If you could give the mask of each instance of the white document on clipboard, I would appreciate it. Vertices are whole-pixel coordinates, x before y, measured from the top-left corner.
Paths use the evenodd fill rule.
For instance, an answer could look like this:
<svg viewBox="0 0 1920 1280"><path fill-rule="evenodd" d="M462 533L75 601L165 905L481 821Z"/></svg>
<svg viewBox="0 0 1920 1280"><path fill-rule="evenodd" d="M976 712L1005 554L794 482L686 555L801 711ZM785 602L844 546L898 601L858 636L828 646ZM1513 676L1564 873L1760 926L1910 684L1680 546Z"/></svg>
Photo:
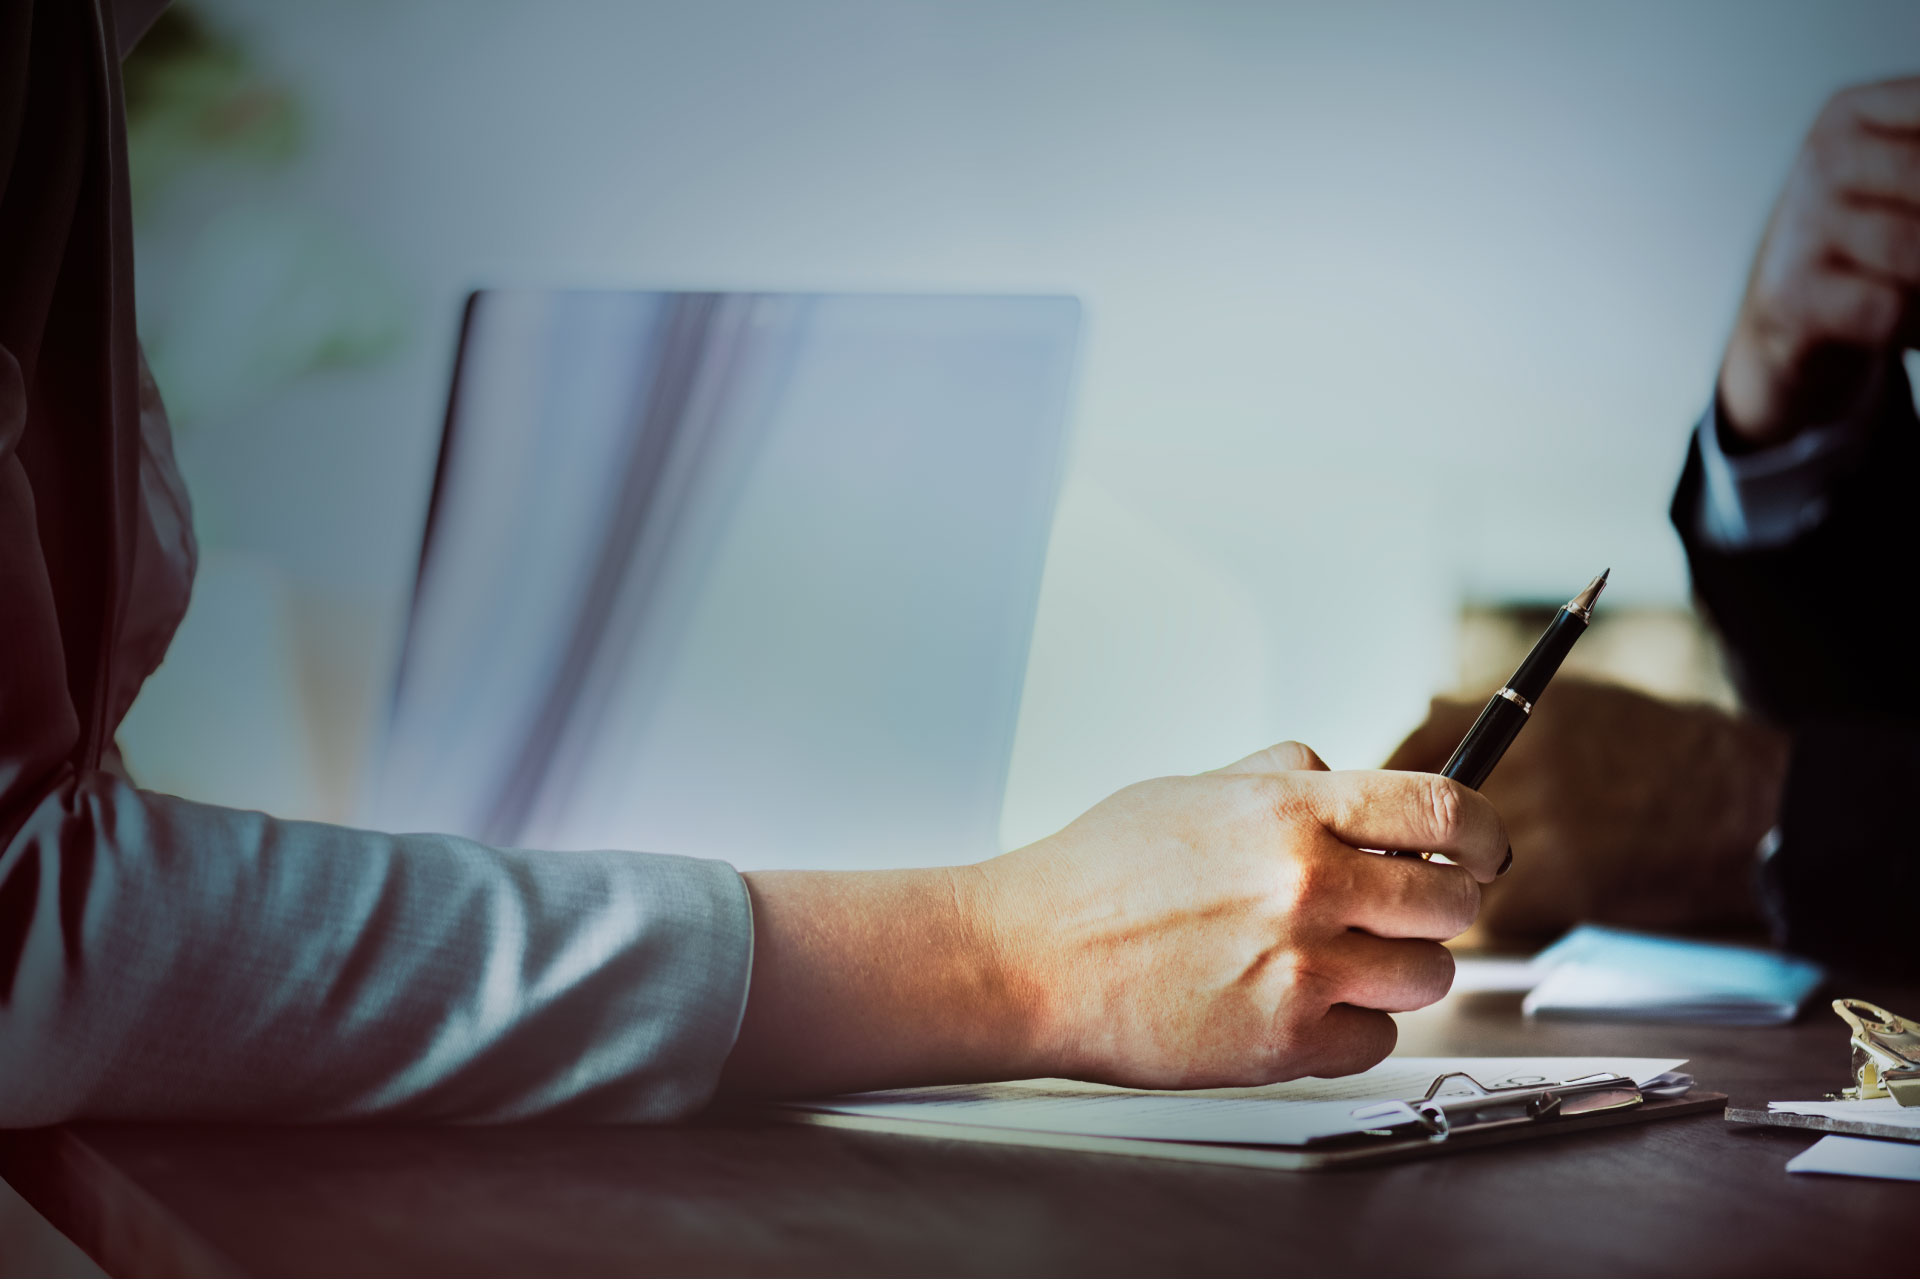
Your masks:
<svg viewBox="0 0 1920 1280"><path fill-rule="evenodd" d="M1625 1057L1536 1057L1428 1058L1391 1058L1369 1071L1337 1079L1307 1079L1260 1087L1181 1091L1135 1090L1057 1079L886 1091L788 1104L815 1122L938 1136L945 1125L948 1135L1006 1142L1049 1135L1079 1141L1035 1143L1080 1147L1103 1141L1293 1147L1378 1128L1391 1107L1424 1097L1445 1076L1437 1097L1465 1096L1474 1090L1461 1075L1489 1091L1542 1086L1599 1076L1622 1077L1644 1085L1684 1064L1684 1059Z"/></svg>

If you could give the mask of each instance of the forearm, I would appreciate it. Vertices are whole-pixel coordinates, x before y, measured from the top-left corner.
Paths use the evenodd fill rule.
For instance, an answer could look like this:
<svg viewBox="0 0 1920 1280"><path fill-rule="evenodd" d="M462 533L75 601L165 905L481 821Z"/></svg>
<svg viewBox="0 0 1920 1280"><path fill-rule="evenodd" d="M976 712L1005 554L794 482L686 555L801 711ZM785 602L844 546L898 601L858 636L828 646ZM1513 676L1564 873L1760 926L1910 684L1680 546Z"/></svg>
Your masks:
<svg viewBox="0 0 1920 1280"><path fill-rule="evenodd" d="M747 1008L721 1083L724 1091L747 1095L824 1093L938 1082L1018 1078L1047 1070L1037 1049L1036 993L1023 989L990 926L988 870L975 866L879 872L759 872L746 874L754 914L754 956Z"/></svg>

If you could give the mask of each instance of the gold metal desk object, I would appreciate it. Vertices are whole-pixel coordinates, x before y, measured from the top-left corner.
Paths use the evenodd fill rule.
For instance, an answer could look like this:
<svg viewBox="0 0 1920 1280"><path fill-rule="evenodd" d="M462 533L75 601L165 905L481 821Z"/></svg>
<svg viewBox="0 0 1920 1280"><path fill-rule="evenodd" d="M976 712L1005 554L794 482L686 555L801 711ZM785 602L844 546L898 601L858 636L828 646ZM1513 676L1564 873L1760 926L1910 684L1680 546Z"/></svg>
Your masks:
<svg viewBox="0 0 1920 1280"><path fill-rule="evenodd" d="M1864 1000L1843 997L1832 1002L1833 1010L1848 1024L1852 1034L1852 1070L1857 1084L1835 1096L1855 1100L1892 1096L1901 1107L1920 1107L1920 1025Z"/></svg>

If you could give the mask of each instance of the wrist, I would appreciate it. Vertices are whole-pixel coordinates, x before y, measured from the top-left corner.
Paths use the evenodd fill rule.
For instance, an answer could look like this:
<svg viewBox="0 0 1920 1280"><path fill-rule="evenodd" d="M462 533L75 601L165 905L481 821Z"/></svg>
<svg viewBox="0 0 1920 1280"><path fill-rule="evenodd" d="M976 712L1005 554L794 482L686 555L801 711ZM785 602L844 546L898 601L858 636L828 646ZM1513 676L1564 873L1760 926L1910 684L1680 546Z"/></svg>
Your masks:
<svg viewBox="0 0 1920 1280"><path fill-rule="evenodd" d="M1009 1078L1031 1074L1036 1061L1031 1003L996 929L995 898L980 867L959 867L877 872L752 872L744 876L754 907L754 957L745 1015L721 1085L727 1092L786 1095L842 1092L938 1082Z"/></svg>
<svg viewBox="0 0 1920 1280"><path fill-rule="evenodd" d="M992 1010L988 1018L1005 1064L1002 1079L1072 1074L1068 1037L1063 1034L1063 985L1047 981L1044 959L1048 931L1039 904L1045 895L1022 874L1019 855L1004 855L979 864L952 868L953 900L979 974L982 999Z"/></svg>
<svg viewBox="0 0 1920 1280"><path fill-rule="evenodd" d="M1717 381L1721 447L1729 456L1779 445L1805 430L1861 418L1870 413L1884 386L1888 352L1878 348L1832 343L1810 346L1807 335L1789 332L1743 317L1728 345Z"/></svg>
<svg viewBox="0 0 1920 1280"><path fill-rule="evenodd" d="M1782 442L1794 434L1784 405L1789 397L1777 371L1786 363L1781 355L1769 353L1770 343L1743 318L1726 350L1717 383L1721 448L1731 456Z"/></svg>

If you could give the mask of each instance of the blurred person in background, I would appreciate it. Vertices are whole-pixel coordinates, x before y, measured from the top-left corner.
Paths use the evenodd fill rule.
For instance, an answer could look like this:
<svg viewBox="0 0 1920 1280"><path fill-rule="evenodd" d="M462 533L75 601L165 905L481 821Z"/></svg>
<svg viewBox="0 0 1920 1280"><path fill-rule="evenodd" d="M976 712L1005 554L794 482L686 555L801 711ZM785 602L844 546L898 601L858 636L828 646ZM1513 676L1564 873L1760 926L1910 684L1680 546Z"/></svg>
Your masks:
<svg viewBox="0 0 1920 1280"><path fill-rule="evenodd" d="M1523 861L1490 895L1482 921L1491 935L1535 939L1583 920L1660 928L1768 926L1784 947L1831 960L1872 961L1910 950L1920 877L1911 798L1920 786L1920 673L1907 627L1920 430L1901 354L1920 338L1920 78L1850 88L1831 99L1810 130L1765 230L1718 376L1715 398L1694 435L1672 509L1700 599L1719 632L1750 715L1661 701L1626 689L1570 680L1555 683L1485 790L1507 817ZM1438 768L1480 708L1443 699L1387 762L1390 768Z"/></svg>
<svg viewBox="0 0 1920 1280"><path fill-rule="evenodd" d="M724 863L629 852L531 853L437 835L395 836L208 806L136 788L120 766L114 731L184 615L196 547L164 413L136 341L119 63L159 6L101 0L0 0L0 1126L43 1125L77 1117L668 1120L689 1114L719 1091L772 1095L1043 1075L1170 1087L1257 1083L1371 1067L1394 1046L1392 1012L1427 1005L1448 990L1453 962L1441 942L1469 926L1485 883L1512 861L1502 823L1486 799L1432 774L1331 773L1310 750L1287 743L1210 774L1148 782L1118 793L1052 837L975 866L869 873L736 872ZM1459 865L1377 857L1367 847L1440 850Z"/></svg>

